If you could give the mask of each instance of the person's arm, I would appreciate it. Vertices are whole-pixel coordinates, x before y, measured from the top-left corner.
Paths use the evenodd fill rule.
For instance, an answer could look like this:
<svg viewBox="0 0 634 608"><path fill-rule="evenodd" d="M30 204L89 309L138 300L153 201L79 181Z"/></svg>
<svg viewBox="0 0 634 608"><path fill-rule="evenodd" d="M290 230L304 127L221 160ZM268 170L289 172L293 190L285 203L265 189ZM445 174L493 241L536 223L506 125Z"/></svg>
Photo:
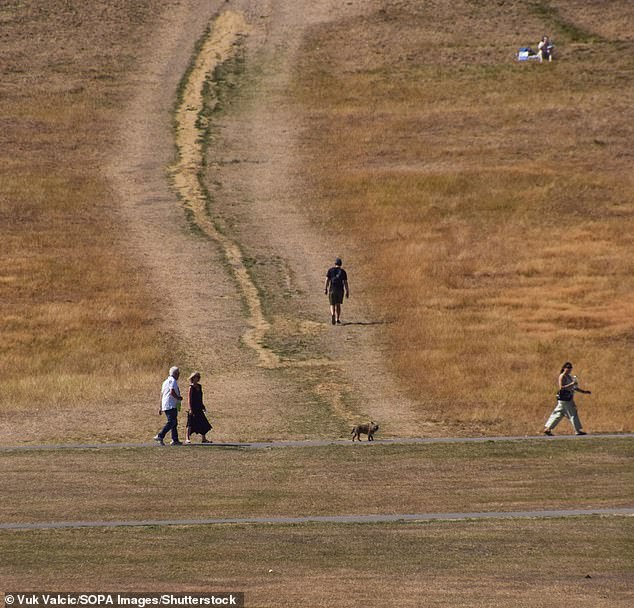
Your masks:
<svg viewBox="0 0 634 608"><path fill-rule="evenodd" d="M343 282L345 291L345 295L347 299L349 296L349 287L347 279L346 278Z"/></svg>
<svg viewBox="0 0 634 608"><path fill-rule="evenodd" d="M575 385L573 389L576 393L577 392L584 394L591 394L591 391L586 390L582 389L578 386L578 381L576 377L574 377L574 383Z"/></svg>
<svg viewBox="0 0 634 608"><path fill-rule="evenodd" d="M180 393L180 389L178 386L177 382L174 380L172 384L171 383L170 393L173 398L174 398L178 401L182 401L182 397Z"/></svg>
<svg viewBox="0 0 634 608"><path fill-rule="evenodd" d="M327 276L325 280L324 287L324 293L327 294L330 283L330 277Z"/></svg>

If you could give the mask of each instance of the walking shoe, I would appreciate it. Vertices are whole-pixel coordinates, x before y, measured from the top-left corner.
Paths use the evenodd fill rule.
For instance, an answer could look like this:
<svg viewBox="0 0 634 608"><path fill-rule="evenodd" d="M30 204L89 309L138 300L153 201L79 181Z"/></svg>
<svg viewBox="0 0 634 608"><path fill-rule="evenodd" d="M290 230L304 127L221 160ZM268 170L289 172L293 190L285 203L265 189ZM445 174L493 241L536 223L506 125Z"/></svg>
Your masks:
<svg viewBox="0 0 634 608"><path fill-rule="evenodd" d="M207 439L203 439L202 438L201 443L206 444L211 444L212 442L211 440Z"/></svg>
<svg viewBox="0 0 634 608"><path fill-rule="evenodd" d="M191 440L187 439L186 439L184 443L187 444L191 444Z"/></svg>
<svg viewBox="0 0 634 608"><path fill-rule="evenodd" d="M549 436L553 436L553 434L551 430L549 429L545 429L544 432L545 435Z"/></svg>
<svg viewBox="0 0 634 608"><path fill-rule="evenodd" d="M170 445L173 446L180 446L184 444L180 441L171 441Z"/></svg>
<svg viewBox="0 0 634 608"><path fill-rule="evenodd" d="M337 324L341 324L341 320L337 319L336 322Z"/></svg>
<svg viewBox="0 0 634 608"><path fill-rule="evenodd" d="M157 442L160 445L165 445L163 439L158 435L157 435L153 437L153 440Z"/></svg>
<svg viewBox="0 0 634 608"><path fill-rule="evenodd" d="M332 325L335 325L336 321L336 318L334 314L331 317L331 321Z"/></svg>
<svg viewBox="0 0 634 608"><path fill-rule="evenodd" d="M580 431L576 432L576 435L579 436L583 435L587 435L587 433L583 431Z"/></svg>

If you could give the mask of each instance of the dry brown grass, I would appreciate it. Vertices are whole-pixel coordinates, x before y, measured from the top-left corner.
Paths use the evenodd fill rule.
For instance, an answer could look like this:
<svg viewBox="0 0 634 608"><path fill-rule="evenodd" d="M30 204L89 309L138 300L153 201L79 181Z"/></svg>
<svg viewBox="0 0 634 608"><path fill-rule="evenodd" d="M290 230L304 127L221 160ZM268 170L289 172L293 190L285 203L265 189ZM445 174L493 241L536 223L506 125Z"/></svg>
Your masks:
<svg viewBox="0 0 634 608"><path fill-rule="evenodd" d="M139 41L165 2L146 0L139 2L52 2L4 2L0 11L3 33L2 64L2 117L0 133L0 236L3 248L3 268L0 277L0 315L2 326L0 370L3 379L0 442L25 437L34 433L71 437L82 426L89 435L146 389L167 364L164 350L157 338L159 320L137 264L124 257L121 245L126 233L119 220L117 203L101 170L116 133L115 125L128 91Z"/></svg>
<svg viewBox="0 0 634 608"><path fill-rule="evenodd" d="M526 608L561 606L626 608L632 604L632 546L628 541L634 532L632 518L593 518L566 520L532 520L389 525L211 526L101 530L97 529L0 532L0 577L6 590L123 591L179 592L246 591L245 605L252 607L342 606L475 607L519 606Z"/></svg>
<svg viewBox="0 0 634 608"><path fill-rule="evenodd" d="M384 12L315 36L328 43L306 55L305 74L314 87L315 141L331 146L332 162L346 170L317 183L319 196L332 196L354 228L365 227L369 242L357 244L358 258L391 280L377 298L393 304L385 294L396 286L403 315L390 327L407 348L393 348L399 373L413 378L413 390L424 390L431 414L444 417L438 405L478 401L483 426L508 413L495 372L535 370L522 375L522 387L530 395L564 354L553 350L549 311L580 325L568 330L572 351L592 373L592 388L600 388L598 344L611 345L605 368L630 341L626 282L631 186L621 171L628 161L629 122L614 122L606 107L627 118L632 95L620 75L628 55L609 42L579 43L574 74L557 65L541 71L502 64L498 53L466 65L463 57L482 50L481 37L466 45L463 32L493 32L498 50L526 29L534 37L544 28L540 17L521 14L523 3L503 2L493 15L476 2L433 3L387 2ZM137 435L147 412L132 411L127 404L153 386L167 362L157 338L161 325L137 268L121 255L117 205L98 167L111 148L114 127L133 80L138 43L170 0L11 1L1 5L2 39L0 210L4 263L0 281L2 403L0 441L15 441L26 435L88 440ZM246 589L249 605L358 605L364 603L471 606L525 605L625 606L631 604L631 519L584 518L573 521L536 521L373 526L242 526L0 532L0 579L5 589ZM383 511L611 505L630 503L631 471L627 458L628 442L497 446L342 448L256 452L137 450L2 454L2 521L285 513ZM590 261L579 261L585 274L556 296L544 287L563 254L579 253L580 245L549 243L544 256L533 255L545 238L541 219L559 220L562 209L570 211L572 236L587 236ZM602 15L601 36L616 39L626 30L616 13L625 3L613 3ZM536 135L556 143L557 163L546 153L533 154ZM577 104L556 115L563 78ZM533 108L544 80L556 93L539 112ZM412 261L406 273L385 272L393 259ZM372 44L349 54L362 29L371 35ZM576 14L586 28L595 21L585 5ZM578 136L564 127L573 119L589 130ZM440 62L428 60L434 43L441 44ZM359 264L355 272L366 285L371 281ZM623 404L616 397L611 430ZM505 90L519 86L514 106ZM517 203L507 204L509 189L517 190ZM471 387L447 386L456 377ZM469 367L453 367L463 353ZM589 98L600 112L590 119ZM587 346L576 335L588 329ZM598 397L598 417L607 410ZM608 300L596 286L611 290Z"/></svg>
<svg viewBox="0 0 634 608"><path fill-rule="evenodd" d="M334 515L570 509L631 506L634 471L632 467L632 439L614 440L589 439L582 441L535 441L530 443L462 444L403 446L374 445L264 450L226 450L218 448L172 448L0 453L5 498L0 505L0 522L135 520L181 518Z"/></svg>
<svg viewBox="0 0 634 608"><path fill-rule="evenodd" d="M316 29L306 42L294 92L308 113L304 162L316 194L310 208L332 238L345 244L344 255L356 281L378 316L392 321L385 335L391 367L421 404L421 417L457 422L482 431L521 433L538 428L553 404L558 367L567 359L576 363L580 379L595 395L580 399L584 423L591 430L632 431L632 315L634 311L633 250L634 217L631 145L634 121L632 11L628 2L525 2L483 3L471 2L421 3L393 0L363 18ZM560 60L550 65L517 65L512 58L518 46L535 42L546 31L558 45ZM600 9L605 26L594 30L592 17Z"/></svg>
<svg viewBox="0 0 634 608"><path fill-rule="evenodd" d="M421 402L421 418L465 423L466 432L525 432L538 426L552 404L554 374L564 359L573 358L583 379L595 392L582 416L589 430L632 430L631 382L627 374L614 386L616 363L630 367L632 338L631 165L631 9L625 2L523 3L418 3L395 0L369 4L367 17L314 31L305 48L296 93L311 115L307 128L311 149L327 151L317 158L306 156L318 211L338 209L346 238L361 234L346 253L356 284L379 289L359 296L374 298L377 314L393 321L387 330L388 356L401 379ZM112 439L151 431L159 423L128 404L153 400L157 383L169 362L159 334L164 326L143 282L142 271L122 253L118 204L99 168L111 151L117 120L134 85L140 44L170 1L3 2L0 222L4 264L0 279L2 406L0 413L0 441L23 439ZM513 65L512 50L547 30L560 42L561 62L547 66ZM594 35L590 35L598 10L603 18Z"/></svg>

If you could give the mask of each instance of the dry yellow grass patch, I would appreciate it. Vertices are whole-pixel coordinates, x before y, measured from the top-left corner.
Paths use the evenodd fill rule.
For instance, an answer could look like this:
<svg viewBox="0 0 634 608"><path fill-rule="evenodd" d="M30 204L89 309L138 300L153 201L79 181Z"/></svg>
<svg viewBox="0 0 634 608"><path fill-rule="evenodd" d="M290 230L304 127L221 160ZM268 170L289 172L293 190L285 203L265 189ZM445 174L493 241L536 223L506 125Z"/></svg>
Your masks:
<svg viewBox="0 0 634 608"><path fill-rule="evenodd" d="M44 3L20 2L4 3L1 12L3 32L2 121L0 155L0 235L3 251L3 266L0 272L0 322L2 326L0 373L3 379L0 442L7 442L32 436L71 437L81 425L91 436L134 396L167 364L157 333L157 318L137 264L126 259L120 248L125 233L117 214L117 205L100 168L112 143L115 123L125 97L140 32L149 27L161 2L108 3L96 2L69 3L55 0Z"/></svg>
<svg viewBox="0 0 634 608"><path fill-rule="evenodd" d="M245 606L254 607L340 606L350 608L365 605L477 608L504 606L531 608L558 606L628 608L632 604L631 539L634 525L632 518L593 518L379 525L227 526L187 526L156 528L8 531L0 532L0 575L8 590L20 590L27 580L31 589L62 588L67 591L92 589L137 592L141 589L167 593L180 592L245 591Z"/></svg>
<svg viewBox="0 0 634 608"><path fill-rule="evenodd" d="M623 3L584 2L569 11L566 2L422 3L395 0L356 20L316 29L305 45L294 93L307 111L307 143L302 153L315 190L312 212L328 218L327 233L350 244L344 254L380 316L391 322L385 336L393 369L420 401L422 417L446 420L484 431L521 433L537 431L554 403L556 379L562 362L572 359L581 380L595 395L579 399L588 430L633 430L632 362L634 295L634 216L631 144L634 120L632 14ZM519 46L535 44L544 31L552 35L559 50L559 60L549 65L516 65L512 56ZM589 16L601 8L611 25L594 32Z"/></svg>
<svg viewBox="0 0 634 608"><path fill-rule="evenodd" d="M143 520L221 517L290 516L498 511L626 507L632 504L632 440L587 440L554 441L548 440L520 443L482 444L339 446L261 450L230 450L219 448L155 448L0 453L6 499L0 504L0 521L6 523L56 521ZM171 480L179 495L166 491L165 480ZM552 465L566 461L566 467Z"/></svg>

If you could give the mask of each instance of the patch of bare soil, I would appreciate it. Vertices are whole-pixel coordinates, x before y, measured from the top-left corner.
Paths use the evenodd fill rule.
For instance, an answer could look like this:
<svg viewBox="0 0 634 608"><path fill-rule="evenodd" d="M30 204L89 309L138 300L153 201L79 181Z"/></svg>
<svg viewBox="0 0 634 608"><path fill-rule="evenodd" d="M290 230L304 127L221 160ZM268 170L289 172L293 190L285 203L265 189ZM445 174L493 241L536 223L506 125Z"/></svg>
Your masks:
<svg viewBox="0 0 634 608"><path fill-rule="evenodd" d="M367 2L257 2L244 0L210 5L199 2L184 3L158 34L135 99L122 122L124 135L111 171L130 229L130 255L141 257L169 323L175 364L202 372L207 404L216 425L216 439L246 440L348 435L350 423L370 418L379 421L383 436L433 433L437 430L418 421L411 403L399 394L397 383L387 375L375 339L386 320L370 317L363 302L371 287L358 281L344 241L316 234L302 205L309 196L296 158L303 126L301 111L287 95L303 35L314 25L368 11ZM322 289L325 272L337 255L342 255L350 273L351 298L344 303L344 325L331 327L327 300ZM198 40L209 25L187 78L175 118L176 141L171 128L172 92L176 90ZM199 119L205 84L214 73L212 112L206 150L201 142L209 125Z"/></svg>

